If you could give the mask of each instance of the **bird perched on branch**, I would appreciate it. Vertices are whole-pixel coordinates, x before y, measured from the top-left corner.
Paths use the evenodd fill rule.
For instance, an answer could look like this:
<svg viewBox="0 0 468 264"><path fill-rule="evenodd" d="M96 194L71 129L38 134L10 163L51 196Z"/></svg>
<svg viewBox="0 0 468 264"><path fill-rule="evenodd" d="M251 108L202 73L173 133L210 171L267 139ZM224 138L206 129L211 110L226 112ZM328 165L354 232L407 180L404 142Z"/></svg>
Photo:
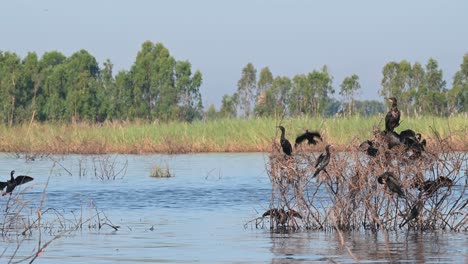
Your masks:
<svg viewBox="0 0 468 264"><path fill-rule="evenodd" d="M275 219L277 226L280 225L285 226L288 220L290 219L297 218L302 219L302 218L301 214L291 208L289 211L284 210L283 208L279 209L275 208L273 208L268 210L262 215L262 219L263 218L269 215L271 219Z"/></svg>
<svg viewBox="0 0 468 264"><path fill-rule="evenodd" d="M305 133L298 136L295 141L295 148L304 141L307 140L309 145L312 144L314 145L318 143L318 142L315 138L321 139L319 140L322 141L322 139L320 133L315 131L309 132L311 131L306 130Z"/></svg>
<svg viewBox="0 0 468 264"><path fill-rule="evenodd" d="M439 188L444 187L449 187L453 186L453 182L452 180L448 178L443 176L439 176L436 180L428 180L424 182L423 186L421 186L417 189L421 192L423 192L429 196L432 196Z"/></svg>
<svg viewBox="0 0 468 264"><path fill-rule="evenodd" d="M391 132L392 131L397 127L399 126L400 116L400 112L397 106L397 99L394 97L390 97L392 98L388 98L388 101L392 103L392 106L390 110L387 114L385 118L385 131Z"/></svg>
<svg viewBox="0 0 468 264"><path fill-rule="evenodd" d="M424 200L421 199L417 201L411 209L409 216L399 225L400 228L404 226L405 224L414 219L418 218L424 206Z"/></svg>
<svg viewBox="0 0 468 264"><path fill-rule="evenodd" d="M369 156L376 157L378 152L378 148L376 146L374 141L372 140L366 140L359 145L358 149L361 151L365 151Z"/></svg>
<svg viewBox="0 0 468 264"><path fill-rule="evenodd" d="M16 177L16 178L13 176L15 172L13 169L11 172L11 179L6 182L0 182L0 190L2 190L2 196L6 195L8 193L12 193L16 186L32 181L33 179L32 177L28 176L21 175ZM4 186L8 187L6 188L6 192L3 192L3 189L6 187Z"/></svg>
<svg viewBox="0 0 468 264"><path fill-rule="evenodd" d="M325 171L328 175L328 171L327 173L326 168L327 167L330 161L330 149L333 148L333 145L326 145L325 149L325 153L321 153L316 162L315 166L316 170L313 176L314 177L316 177L321 171Z"/></svg>
<svg viewBox="0 0 468 264"><path fill-rule="evenodd" d="M391 172L384 172L383 174L378 177L377 181L381 184L386 184L386 185L391 192L396 193L397 193L399 197L405 197L405 195L401 187L401 185L399 181L395 175Z"/></svg>
<svg viewBox="0 0 468 264"><path fill-rule="evenodd" d="M290 143L285 137L285 128L282 126L278 126L278 127L281 131L280 143L283 151L286 155L291 156L292 154L292 147Z"/></svg>

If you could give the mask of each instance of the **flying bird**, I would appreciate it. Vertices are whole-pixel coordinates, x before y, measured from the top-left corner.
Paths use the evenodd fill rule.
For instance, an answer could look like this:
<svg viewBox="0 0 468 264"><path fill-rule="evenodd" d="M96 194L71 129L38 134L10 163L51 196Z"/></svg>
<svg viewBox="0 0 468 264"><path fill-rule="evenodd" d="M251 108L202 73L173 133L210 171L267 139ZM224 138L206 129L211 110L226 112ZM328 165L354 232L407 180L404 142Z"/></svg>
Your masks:
<svg viewBox="0 0 468 264"><path fill-rule="evenodd" d="M400 183L396 176L391 172L384 172L383 174L378 177L377 181L381 184L386 184L386 185L391 192L396 193L397 193L399 197L405 197L405 195L403 191Z"/></svg>
<svg viewBox="0 0 468 264"><path fill-rule="evenodd" d="M312 144L314 145L318 143L317 139L315 138L320 139L321 142L322 140L320 133L315 131L309 132L311 131L306 130L305 133L302 134L297 137L295 141L295 148L304 141L307 140L309 145Z"/></svg>
<svg viewBox="0 0 468 264"><path fill-rule="evenodd" d="M292 146L289 141L285 138L285 128L282 126L278 126L278 127L281 131L280 143L283 151L286 155L291 156L292 154Z"/></svg>
<svg viewBox="0 0 468 264"><path fill-rule="evenodd" d="M330 161L330 149L334 146L330 145L326 145L325 150L326 151L325 153L321 153L316 162L315 166L316 170L313 176L314 177L316 177L321 171L325 171L328 175L328 173L326 170L326 168Z"/></svg>
<svg viewBox="0 0 468 264"><path fill-rule="evenodd" d="M385 131L392 132L395 128L399 126L400 116L400 111L398 110L397 103L397 99L394 97L390 97L392 98L388 98L388 101L392 103L392 106L390 110L387 114L385 118Z"/></svg>
<svg viewBox="0 0 468 264"><path fill-rule="evenodd" d="M2 196L4 196L8 193L10 193L11 194L14 189L19 185L32 181L33 179L32 177L28 176L21 175L16 177L16 178L13 176L15 172L13 169L11 172L11 179L5 182L0 182L0 190L2 190ZM3 190L6 186L6 192L3 192Z"/></svg>

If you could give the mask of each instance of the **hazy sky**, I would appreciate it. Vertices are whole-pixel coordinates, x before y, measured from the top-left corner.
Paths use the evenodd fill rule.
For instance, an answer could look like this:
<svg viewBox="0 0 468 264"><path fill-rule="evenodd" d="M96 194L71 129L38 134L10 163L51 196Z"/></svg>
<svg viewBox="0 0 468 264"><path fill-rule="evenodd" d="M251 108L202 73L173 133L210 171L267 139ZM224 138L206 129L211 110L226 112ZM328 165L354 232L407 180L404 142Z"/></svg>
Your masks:
<svg viewBox="0 0 468 264"><path fill-rule="evenodd" d="M388 62L405 60L426 64L430 57L437 60L450 88L454 73L459 69L464 54L468 52L468 0L446 1L412 1L404 0L382 1L370 0L366 1L236 0L231 1L213 0L128 1L106 0L82 0L78 1L48 0L14 0L2 1L0 11L0 50L15 52L23 57L30 51L35 51L41 56L46 51L57 50L68 56L81 49L86 49L102 64L108 57L114 65L114 73L130 69L144 41L161 42L177 60L191 61L193 70L201 70L204 79L201 91L205 108L213 103L218 107L223 94L231 94L236 90L242 69L249 62L253 64L259 73L263 67L269 67L274 76L289 76L320 70L326 63L332 76L337 99L340 84L345 77L354 74L359 75L362 88L360 99L382 99L378 96L383 66Z"/></svg>

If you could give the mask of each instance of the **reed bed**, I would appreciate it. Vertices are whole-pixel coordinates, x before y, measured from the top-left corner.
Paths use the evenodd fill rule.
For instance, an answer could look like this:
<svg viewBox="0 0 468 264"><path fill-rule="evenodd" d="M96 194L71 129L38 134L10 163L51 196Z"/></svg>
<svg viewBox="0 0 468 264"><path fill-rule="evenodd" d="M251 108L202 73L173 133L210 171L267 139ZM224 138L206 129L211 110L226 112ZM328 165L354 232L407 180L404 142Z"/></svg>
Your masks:
<svg viewBox="0 0 468 264"><path fill-rule="evenodd" d="M456 152L449 142L450 134L443 138L440 133L434 131L432 147L437 152L427 151L419 153L400 146L389 149L385 141L377 134L373 138L378 148L378 153L374 158L355 148L343 153L331 152L331 159L326 171L313 178L318 153L308 151L298 151L292 156L286 156L280 151L279 140L273 140L267 167L272 189L269 208L263 215L248 222L259 228L269 228L275 230L291 229L352 231L369 230L374 232L404 229L468 231L468 201L467 197L468 171L468 157L466 153ZM404 193L399 195L391 191L387 184L380 184L377 179L385 172L393 172ZM441 184L434 188L425 189L427 181L435 181L442 176L451 180L450 184ZM322 149L325 144L318 144Z"/></svg>
<svg viewBox="0 0 468 264"><path fill-rule="evenodd" d="M373 126L383 127L383 116L377 116L366 118L360 116L333 118L314 118L306 116L281 120L270 118L236 119L221 119L210 121L198 121L190 123L176 122L165 123L159 122L150 123L141 121L129 122L108 122L101 124L78 123L74 124L47 124L34 122L10 127L4 125L0 126L0 152L21 153L34 153L39 155L44 153L61 154L77 153L88 154L123 153L135 154L142 153L165 153L174 154L178 153L215 152L269 152L271 148L271 141L277 134L276 126L281 123L286 129L286 137L292 140L306 129L319 131L323 135L324 141L334 144L336 149L341 151L348 150L354 143L371 137ZM455 150L464 151L468 150L468 142L466 138L468 127L466 114L444 118L438 117L402 118L401 125L396 129L400 131L410 128L421 133L431 144L437 140L433 131L438 131L438 137L447 138ZM319 151L320 149L312 147L312 150Z"/></svg>

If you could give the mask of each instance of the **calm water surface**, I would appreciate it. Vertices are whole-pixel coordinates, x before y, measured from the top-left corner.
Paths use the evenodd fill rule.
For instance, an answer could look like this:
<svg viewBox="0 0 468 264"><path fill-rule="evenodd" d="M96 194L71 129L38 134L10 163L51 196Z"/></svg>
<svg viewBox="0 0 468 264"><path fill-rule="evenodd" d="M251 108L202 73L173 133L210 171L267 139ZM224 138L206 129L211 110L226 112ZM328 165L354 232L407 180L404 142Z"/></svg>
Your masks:
<svg viewBox="0 0 468 264"><path fill-rule="evenodd" d="M355 258L364 263L386 262L431 263L468 263L468 233L421 232L382 233L376 234L361 232L345 234L346 247L341 245L338 235L334 232L313 232L273 233L266 229L257 229L249 224L245 229L244 224L262 214L269 203L270 185L265 169L266 155L261 153L228 154L152 155L130 155L84 156L80 155L52 156L32 161L17 158L10 154L0 154L0 172L4 181L8 178L10 170L15 169L18 175L25 174L35 177L32 188L26 189L31 182L14 191L24 193L20 199L27 202L28 207L37 209L45 184L49 179L46 202L42 208L53 208L71 218L70 211L92 214L91 203L104 212L112 223L121 227L117 232L106 226L99 230L84 228L52 242L35 263L254 263L302 263L321 262L356 263ZM1 263L7 263L23 236L8 235L1 240L2 249ZM17 261L32 254L38 243L37 233L23 241L13 260ZM168 166L175 177L167 178L150 178L151 170L157 164ZM115 180L100 180L95 175L114 174L123 169ZM4 196L0 202L0 210L4 210L8 199Z"/></svg>

